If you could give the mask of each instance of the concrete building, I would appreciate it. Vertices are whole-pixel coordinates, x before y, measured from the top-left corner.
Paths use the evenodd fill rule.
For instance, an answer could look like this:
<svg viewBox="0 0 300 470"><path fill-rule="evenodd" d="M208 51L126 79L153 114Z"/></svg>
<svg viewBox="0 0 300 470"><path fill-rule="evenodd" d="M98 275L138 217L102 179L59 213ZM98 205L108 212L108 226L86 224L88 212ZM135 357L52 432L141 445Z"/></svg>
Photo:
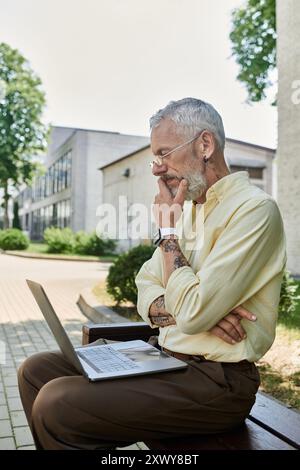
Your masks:
<svg viewBox="0 0 300 470"><path fill-rule="evenodd" d="M19 213L23 230L28 231L32 239L41 239L45 228L51 226L70 227L75 231L83 230L88 231L94 231L97 224L96 209L102 202L102 176L98 170L99 166L112 162L131 152L139 150L149 143L149 138L138 136L126 135L115 132L97 131L71 128L54 126L51 131L50 140L47 153L44 158L45 174L36 178L31 187L25 187L18 196Z"/></svg>
<svg viewBox="0 0 300 470"><path fill-rule="evenodd" d="M278 177L278 201L283 217L287 241L287 268L295 275L300 275L300 238L299 233L300 219L300 100L300 0L277 0L277 31L278 35L277 44L278 86L278 148L277 155Z"/></svg>
<svg viewBox="0 0 300 470"><path fill-rule="evenodd" d="M149 164L152 159L150 146L146 145L145 147L135 152L131 152L116 160L101 166L100 168L103 174L103 202L114 206L116 210L117 220L121 220L124 225L124 198L126 198L128 209L140 203L147 207L148 215L151 216L151 205L157 192L157 187L156 178L152 175ZM273 196L273 162L275 150L231 139L226 139L225 157L232 172L246 170L248 171L252 182ZM119 241L119 245L120 249L125 250L147 239L146 234L145 237L141 236L140 240L123 239ZM128 233L130 233L130 225L135 215L129 212L127 216L127 221ZM154 227L148 226L149 233L153 232Z"/></svg>

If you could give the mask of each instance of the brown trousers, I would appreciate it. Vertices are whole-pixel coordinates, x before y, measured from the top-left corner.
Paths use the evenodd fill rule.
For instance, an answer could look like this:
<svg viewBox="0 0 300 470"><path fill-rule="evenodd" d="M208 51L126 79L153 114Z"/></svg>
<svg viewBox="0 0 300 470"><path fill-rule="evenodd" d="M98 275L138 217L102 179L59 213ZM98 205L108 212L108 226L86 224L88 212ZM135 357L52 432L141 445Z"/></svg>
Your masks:
<svg viewBox="0 0 300 470"><path fill-rule="evenodd" d="M19 387L22 402L36 445L37 449L110 449L127 446L135 442L197 434L204 434L222 432L241 424L247 416L255 401L255 397L260 381L257 369L253 363L222 363L205 361L194 359L185 361L189 363L186 369L90 383L85 377L81 376L60 352L46 352L33 355L22 364L18 372ZM102 340L105 344L110 341Z"/></svg>

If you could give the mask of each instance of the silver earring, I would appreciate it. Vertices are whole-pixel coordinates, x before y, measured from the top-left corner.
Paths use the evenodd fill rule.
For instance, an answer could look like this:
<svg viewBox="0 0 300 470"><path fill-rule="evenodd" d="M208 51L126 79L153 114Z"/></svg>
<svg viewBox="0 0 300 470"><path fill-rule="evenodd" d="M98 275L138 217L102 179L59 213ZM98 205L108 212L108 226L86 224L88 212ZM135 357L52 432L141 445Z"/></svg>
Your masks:
<svg viewBox="0 0 300 470"><path fill-rule="evenodd" d="M207 163L208 161L208 159L205 155L203 159L204 163Z"/></svg>

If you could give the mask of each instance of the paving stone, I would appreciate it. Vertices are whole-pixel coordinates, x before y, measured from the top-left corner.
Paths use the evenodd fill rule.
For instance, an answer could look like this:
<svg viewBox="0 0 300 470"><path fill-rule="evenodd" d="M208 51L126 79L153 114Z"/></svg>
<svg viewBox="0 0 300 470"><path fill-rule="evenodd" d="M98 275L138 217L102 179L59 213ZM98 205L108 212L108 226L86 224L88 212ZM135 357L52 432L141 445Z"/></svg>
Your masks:
<svg viewBox="0 0 300 470"><path fill-rule="evenodd" d="M17 447L22 446L31 445L34 443L31 432L29 426L25 426L23 427L18 427L14 428L15 437L16 441Z"/></svg>
<svg viewBox="0 0 300 470"><path fill-rule="evenodd" d="M36 348L30 347L24 347L24 350L27 356L28 353L34 354L36 352Z"/></svg>
<svg viewBox="0 0 300 470"><path fill-rule="evenodd" d="M23 412L25 411L11 411L10 414L12 424L14 428L20 426L26 426L28 425L25 413Z"/></svg>
<svg viewBox="0 0 300 470"><path fill-rule="evenodd" d="M36 450L36 447L33 445L29 445L27 446L21 446L16 449L18 450Z"/></svg>
<svg viewBox="0 0 300 470"><path fill-rule="evenodd" d="M14 367L15 365L13 360L12 359L8 360L9 359L5 358L5 364L1 366L2 368L5 367Z"/></svg>
<svg viewBox="0 0 300 470"><path fill-rule="evenodd" d="M8 419L9 418L9 414L7 405L0 405L0 420L4 419Z"/></svg>
<svg viewBox="0 0 300 470"><path fill-rule="evenodd" d="M3 392L0 392L0 405L6 405L6 398Z"/></svg>
<svg viewBox="0 0 300 470"><path fill-rule="evenodd" d="M23 409L23 407L20 398L8 398L8 406L10 411L22 411Z"/></svg>
<svg viewBox="0 0 300 470"><path fill-rule="evenodd" d="M1 439L0 440L0 450L14 450L16 449L15 442L13 438L3 438Z"/></svg>
<svg viewBox="0 0 300 470"><path fill-rule="evenodd" d="M11 398L15 398L19 397L19 391L18 387L14 386L11 386L6 388L6 393L7 397Z"/></svg>
<svg viewBox="0 0 300 470"><path fill-rule="evenodd" d="M11 437L13 436L12 428L11 427L10 420L0 420L0 438Z"/></svg>
<svg viewBox="0 0 300 470"><path fill-rule="evenodd" d="M127 450L140 450L138 446L136 444L132 444L132 445L125 447L117 447L116 450L126 451Z"/></svg>
<svg viewBox="0 0 300 470"><path fill-rule="evenodd" d="M140 450L149 450L149 449L144 442L138 442L137 445Z"/></svg>
<svg viewBox="0 0 300 470"><path fill-rule="evenodd" d="M5 387L13 386L17 386L18 384L16 372L14 376L4 377L3 376L3 380Z"/></svg>
<svg viewBox="0 0 300 470"><path fill-rule="evenodd" d="M15 358L16 368L17 368L24 362L27 357L25 356L21 356L23 357L19 357Z"/></svg>
<svg viewBox="0 0 300 470"><path fill-rule="evenodd" d="M16 374L16 369L14 367L10 367L4 366L2 369L2 376L4 377L8 377L15 376Z"/></svg>

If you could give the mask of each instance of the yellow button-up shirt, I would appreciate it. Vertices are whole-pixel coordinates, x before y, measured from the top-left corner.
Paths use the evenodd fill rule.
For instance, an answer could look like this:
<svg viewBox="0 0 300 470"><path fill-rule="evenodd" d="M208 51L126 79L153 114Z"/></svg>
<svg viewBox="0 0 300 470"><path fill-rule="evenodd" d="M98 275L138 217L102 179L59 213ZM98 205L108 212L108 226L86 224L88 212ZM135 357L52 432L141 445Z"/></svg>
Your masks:
<svg viewBox="0 0 300 470"><path fill-rule="evenodd" d="M252 362L256 361L264 355L274 341L283 272L286 264L286 246L282 219L276 202L271 196L252 184L246 171L242 171L225 176L209 188L206 194L206 201L202 206L187 202L177 226L178 231L191 221L195 224L195 212L198 220L196 234L193 240L183 229L184 237L179 240L180 247L190 265L174 269L165 286L163 256L159 247L155 251L151 259L144 263L137 276L138 300L137 308L140 315L151 327L155 327L149 318L149 310L151 303L158 297L164 294L166 311L175 318L177 324L159 328L159 344L175 352L204 356L212 361L236 362L246 359ZM232 346L208 331L234 308L240 304L258 317L255 322L243 319L241 323L248 337Z"/></svg>

